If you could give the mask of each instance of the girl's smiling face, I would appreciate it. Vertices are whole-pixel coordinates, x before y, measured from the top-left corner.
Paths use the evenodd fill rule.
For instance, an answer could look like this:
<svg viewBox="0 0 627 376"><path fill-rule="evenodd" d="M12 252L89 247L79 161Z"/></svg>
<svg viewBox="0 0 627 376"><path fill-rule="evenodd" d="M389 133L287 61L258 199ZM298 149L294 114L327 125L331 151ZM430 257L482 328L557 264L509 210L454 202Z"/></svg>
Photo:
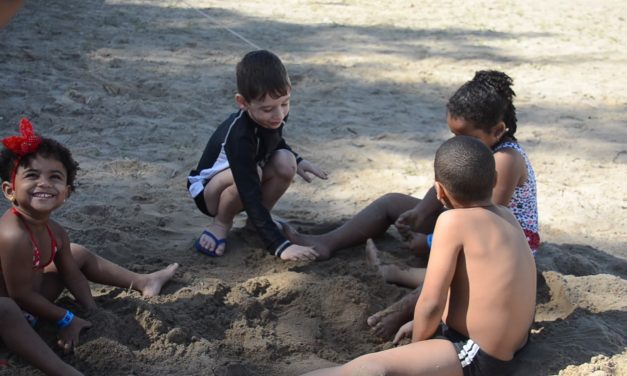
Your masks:
<svg viewBox="0 0 627 376"><path fill-rule="evenodd" d="M70 191L70 187L67 183L67 172L63 164L59 161L53 158L45 158L40 155L36 155L35 157L31 158L27 166L19 166L15 175L14 188L12 188L10 182L3 182L3 191L6 197L15 203L14 205L24 211L44 213L49 213L61 206L69 195Z"/></svg>

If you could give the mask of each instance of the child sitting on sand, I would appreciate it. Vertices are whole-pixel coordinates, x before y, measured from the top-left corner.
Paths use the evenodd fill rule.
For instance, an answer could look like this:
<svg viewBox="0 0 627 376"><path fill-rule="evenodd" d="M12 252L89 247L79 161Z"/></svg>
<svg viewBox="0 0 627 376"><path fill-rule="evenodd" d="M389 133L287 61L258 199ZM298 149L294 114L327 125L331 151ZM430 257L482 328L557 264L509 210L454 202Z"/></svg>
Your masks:
<svg viewBox="0 0 627 376"><path fill-rule="evenodd" d="M0 327L0 339L8 348L16 353L29 363L43 371L46 375L53 376L83 376L80 372L60 359L46 344L28 324L18 306L11 299L4 297L0 297Z"/></svg>
<svg viewBox="0 0 627 376"><path fill-rule="evenodd" d="M240 110L232 114L218 127L209 140L197 166L188 177L188 190L200 211L213 219L195 243L196 250L210 256L222 256L226 248L226 237L233 224L233 218L244 209L248 216L248 223L254 227L263 239L268 250L273 254L285 260L309 260L317 258L314 248L292 244L287 240L270 214L271 210L290 185L296 173L309 183L310 179L307 172L326 180L327 174L314 164L298 156L288 145L282 136L290 108L291 85L287 71L280 59L270 51L260 50L247 53L236 66L237 86L238 92L234 98Z"/></svg>
<svg viewBox="0 0 627 376"><path fill-rule="evenodd" d="M537 250L539 243L536 186L534 171L525 152L517 142L515 136L517 125L516 111L513 102L515 94L511 87L513 83L511 78L503 72L493 71L478 71L472 79L461 86L450 98L447 104L447 123L452 134L472 136L480 140L492 149L496 163L497 179L492 195L493 202L510 208L523 228L532 251ZM324 258L328 258L337 250L354 246L374 237L381 236L393 223L407 240L407 246L419 255L429 254L428 234L432 234L435 222L443 209L442 205L437 199L433 186L421 200L405 194L390 193L380 197L338 228L327 233L318 235L300 234L285 226L287 236L294 243L312 246ZM390 338L402 324L410 320L419 292L419 288L390 307L369 317L368 323L379 337ZM405 269L386 264L380 270L386 280L412 287L419 286L424 276L424 269ZM369 242L367 247L370 263L377 265L376 248Z"/></svg>
<svg viewBox="0 0 627 376"><path fill-rule="evenodd" d="M437 151L434 164L436 198L448 209L438 217L434 230L433 247L427 269L423 289L414 310L414 320L403 326L395 338L395 344L404 336L411 336L413 343L380 352L364 355L342 366L312 372L307 375L465 375L506 375L511 373L516 353L527 344L530 327L534 320L536 291L536 267L528 243L519 223L508 208L494 204L491 198L496 179L494 158L490 149L482 142L473 137L457 136L445 142Z"/></svg>
<svg viewBox="0 0 627 376"><path fill-rule="evenodd" d="M76 346L81 330L91 326L90 322L52 303L66 287L85 309L92 310L96 307L87 281L125 288L132 288L147 296L158 295L163 285L175 274L178 263L151 274L136 274L96 255L79 245L70 243L67 232L57 223L50 218L51 213L62 205L74 189L74 181L78 167L69 150L54 140L35 134L29 121L23 118L20 124L20 136L7 137L2 140L5 147L0 154L0 174L3 194L13 205L0 219L0 296L12 297L34 322L39 318L57 323L59 330L59 345L66 351L70 351Z"/></svg>

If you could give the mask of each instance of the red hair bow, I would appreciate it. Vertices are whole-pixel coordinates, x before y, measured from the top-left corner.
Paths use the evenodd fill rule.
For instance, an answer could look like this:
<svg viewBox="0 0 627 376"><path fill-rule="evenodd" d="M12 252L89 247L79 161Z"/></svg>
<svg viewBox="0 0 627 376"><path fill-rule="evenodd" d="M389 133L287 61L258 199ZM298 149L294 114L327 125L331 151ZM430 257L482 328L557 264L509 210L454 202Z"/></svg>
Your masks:
<svg viewBox="0 0 627 376"><path fill-rule="evenodd" d="M28 119L24 118L20 121L19 130L22 136L10 136L3 139L2 140L3 145L12 152L20 157L36 151L39 147L42 141L41 137L34 133L32 125Z"/></svg>

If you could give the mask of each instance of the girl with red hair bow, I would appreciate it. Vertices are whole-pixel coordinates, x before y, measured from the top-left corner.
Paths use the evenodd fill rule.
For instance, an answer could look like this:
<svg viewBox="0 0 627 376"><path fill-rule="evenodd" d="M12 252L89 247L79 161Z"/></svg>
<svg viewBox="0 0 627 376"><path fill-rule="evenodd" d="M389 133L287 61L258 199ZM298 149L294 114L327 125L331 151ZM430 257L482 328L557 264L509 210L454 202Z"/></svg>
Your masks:
<svg viewBox="0 0 627 376"><path fill-rule="evenodd" d="M10 297L26 312L25 316L34 324L39 319L55 322L58 327L58 344L67 352L72 351L78 342L80 332L93 324L72 312L53 303L66 287L88 314L97 308L89 286L88 281L137 290L144 296L158 295L163 285L171 279L178 267L176 263L151 274L141 274L135 273L96 255L79 245L70 242L67 232L50 217L55 210L62 206L73 190L78 165L67 148L54 140L36 135L29 120L23 119L20 124L20 135L7 137L2 140L4 147L0 152L0 173L3 194L11 203L11 208L0 217L0 297Z"/></svg>

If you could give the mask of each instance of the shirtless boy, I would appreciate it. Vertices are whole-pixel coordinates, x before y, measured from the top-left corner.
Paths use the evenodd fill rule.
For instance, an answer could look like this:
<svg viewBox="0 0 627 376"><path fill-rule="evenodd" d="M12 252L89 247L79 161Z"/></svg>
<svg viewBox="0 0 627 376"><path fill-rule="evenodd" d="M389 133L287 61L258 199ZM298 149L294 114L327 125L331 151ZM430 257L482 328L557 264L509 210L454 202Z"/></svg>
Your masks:
<svg viewBox="0 0 627 376"><path fill-rule="evenodd" d="M517 220L507 208L493 204L491 196L496 179L495 164L491 150L479 140L465 136L457 136L447 141L438 149L435 159L435 187L438 200L448 209L439 216L434 231L432 248L422 291L414 311L414 320L404 325L393 340L397 343L401 338L411 336L412 343L380 352L364 355L342 366L312 372L307 375L506 375L511 373L515 354L525 346L534 317L536 292L536 274L535 263L525 236Z"/></svg>

